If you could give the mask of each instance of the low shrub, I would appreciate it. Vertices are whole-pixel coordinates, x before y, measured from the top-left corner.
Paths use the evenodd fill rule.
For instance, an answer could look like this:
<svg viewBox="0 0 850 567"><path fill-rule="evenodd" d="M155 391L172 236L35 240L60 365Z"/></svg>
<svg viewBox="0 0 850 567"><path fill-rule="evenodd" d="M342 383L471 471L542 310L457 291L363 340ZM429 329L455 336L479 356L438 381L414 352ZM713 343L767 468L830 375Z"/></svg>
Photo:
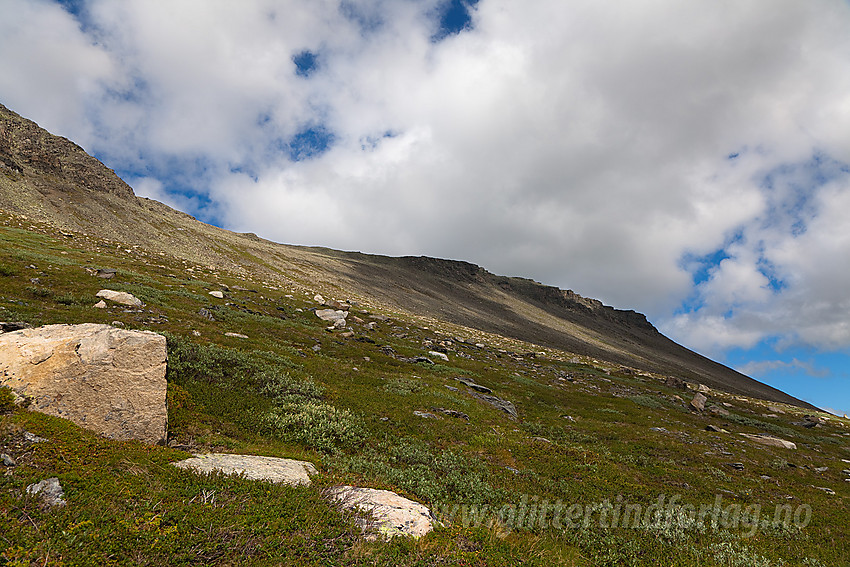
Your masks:
<svg viewBox="0 0 850 567"><path fill-rule="evenodd" d="M350 449L361 445L365 436L365 431L358 418L348 410L340 410L329 404L313 401L305 403L283 403L270 410L261 420L261 424L272 434L281 436L289 441L301 443L317 450L330 453L342 449Z"/></svg>

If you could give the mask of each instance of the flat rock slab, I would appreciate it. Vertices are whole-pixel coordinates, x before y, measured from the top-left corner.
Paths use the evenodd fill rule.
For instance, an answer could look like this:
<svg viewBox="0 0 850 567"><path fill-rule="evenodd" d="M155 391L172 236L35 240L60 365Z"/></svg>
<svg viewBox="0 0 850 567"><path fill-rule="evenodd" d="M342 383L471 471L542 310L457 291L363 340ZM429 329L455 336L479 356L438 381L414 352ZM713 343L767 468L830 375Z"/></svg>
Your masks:
<svg viewBox="0 0 850 567"><path fill-rule="evenodd" d="M291 485L309 485L311 481L309 476L319 474L313 464L309 462L289 459L261 456L213 453L198 455L189 459L173 463L177 467L207 474L216 471L229 475L238 475L250 480L258 480Z"/></svg>
<svg viewBox="0 0 850 567"><path fill-rule="evenodd" d="M770 436L744 433L740 433L740 435L761 444L789 449L796 449L797 447L795 443L782 439Z"/></svg>
<svg viewBox="0 0 850 567"><path fill-rule="evenodd" d="M418 538L425 535L433 529L435 520L426 506L403 497L391 491L347 486L341 486L334 489L330 495L344 508L356 509L369 515L374 524L368 521L361 523L361 527L366 531L372 528L378 533L367 535L367 539L375 539L380 536L387 538L403 535Z"/></svg>
<svg viewBox="0 0 850 567"><path fill-rule="evenodd" d="M107 325L89 323L78 325L52 325L0 334L0 385L10 387L17 395L32 398L30 409L70 420L82 427L118 440L134 439L150 443L159 443L165 441L167 426L166 391L166 369L167 353L165 336L148 331L123 330Z"/></svg>

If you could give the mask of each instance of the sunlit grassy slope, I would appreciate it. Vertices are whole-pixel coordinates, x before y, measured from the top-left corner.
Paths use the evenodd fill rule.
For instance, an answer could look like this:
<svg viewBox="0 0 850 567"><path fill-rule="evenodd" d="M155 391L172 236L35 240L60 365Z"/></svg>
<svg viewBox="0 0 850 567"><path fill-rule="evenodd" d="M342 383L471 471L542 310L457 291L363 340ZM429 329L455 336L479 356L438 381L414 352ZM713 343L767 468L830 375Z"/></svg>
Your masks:
<svg viewBox="0 0 850 567"><path fill-rule="evenodd" d="M352 306L348 330L332 330L311 311L315 290L344 301L343 291L310 289L310 280L292 272L288 284L190 262L82 234L63 236L50 226L7 214L0 217L0 321L24 321L33 324L98 322L165 333L169 347L169 447L104 440L63 420L11 407L0 398L0 449L18 463L0 470L0 565L212 564L301 565L848 565L850 474L850 423L834 417L815 429L798 426L807 410L713 391L707 405L729 413L694 413L685 408L693 392L666 388L665 376L438 321L406 315L360 302ZM428 505L443 525L420 541L364 542L351 517L326 502L325 488L341 483L391 489ZM199 477L168 464L204 450L310 459L322 473L310 487L289 488L225 477ZM62 509L45 509L24 488L51 475L60 478L69 504ZM130 291L146 303L143 309L92 307L101 288ZM471 396L458 377L485 386L517 408L517 419ZM768 433L797 443L798 450L758 445L739 434ZM402 361L437 349L450 359L432 364ZM118 274L110 281L91 276L90 268L115 268ZM655 505L663 514L635 524L634 515ZM51 440L46 443L27 443L24 430ZM689 516L687 505L708 511L701 519ZM207 293L226 289L223 301ZM710 424L729 433L707 431Z"/></svg>

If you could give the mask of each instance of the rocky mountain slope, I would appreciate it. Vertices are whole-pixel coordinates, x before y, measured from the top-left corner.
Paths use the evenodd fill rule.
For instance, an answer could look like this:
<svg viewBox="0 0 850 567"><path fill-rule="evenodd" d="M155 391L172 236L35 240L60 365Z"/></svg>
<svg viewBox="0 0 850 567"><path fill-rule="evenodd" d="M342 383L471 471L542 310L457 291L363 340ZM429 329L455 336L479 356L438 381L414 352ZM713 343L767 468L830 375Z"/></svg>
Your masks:
<svg viewBox="0 0 850 567"><path fill-rule="evenodd" d="M85 240L105 249L119 246L240 275L251 280L312 290L400 313L405 313L488 332L637 369L673 375L733 393L806 407L812 406L691 351L662 335L640 313L615 309L573 293L520 278L498 276L467 262L418 257L397 258L278 244L250 234L239 234L208 225L155 201L134 196L132 189L110 170L69 140L54 136L0 104L0 209L49 225L66 236Z"/></svg>

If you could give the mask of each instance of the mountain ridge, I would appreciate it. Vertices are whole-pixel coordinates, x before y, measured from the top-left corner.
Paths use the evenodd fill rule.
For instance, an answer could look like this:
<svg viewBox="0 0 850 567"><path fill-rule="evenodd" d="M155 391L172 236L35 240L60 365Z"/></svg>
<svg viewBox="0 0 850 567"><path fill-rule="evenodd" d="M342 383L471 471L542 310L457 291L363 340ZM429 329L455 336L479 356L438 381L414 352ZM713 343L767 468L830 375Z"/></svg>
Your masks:
<svg viewBox="0 0 850 567"><path fill-rule="evenodd" d="M809 408L814 406L695 353L664 336L639 312L616 309L575 293L522 278L495 275L470 262L415 256L393 257L274 243L250 233L236 233L206 224L156 201L135 196L133 190L111 170L68 139L55 136L0 104L0 210L45 222L69 236L89 238L94 245L136 247L276 284L287 283L331 293L422 317L430 317L471 328L646 371L674 375L726 391Z"/></svg>

